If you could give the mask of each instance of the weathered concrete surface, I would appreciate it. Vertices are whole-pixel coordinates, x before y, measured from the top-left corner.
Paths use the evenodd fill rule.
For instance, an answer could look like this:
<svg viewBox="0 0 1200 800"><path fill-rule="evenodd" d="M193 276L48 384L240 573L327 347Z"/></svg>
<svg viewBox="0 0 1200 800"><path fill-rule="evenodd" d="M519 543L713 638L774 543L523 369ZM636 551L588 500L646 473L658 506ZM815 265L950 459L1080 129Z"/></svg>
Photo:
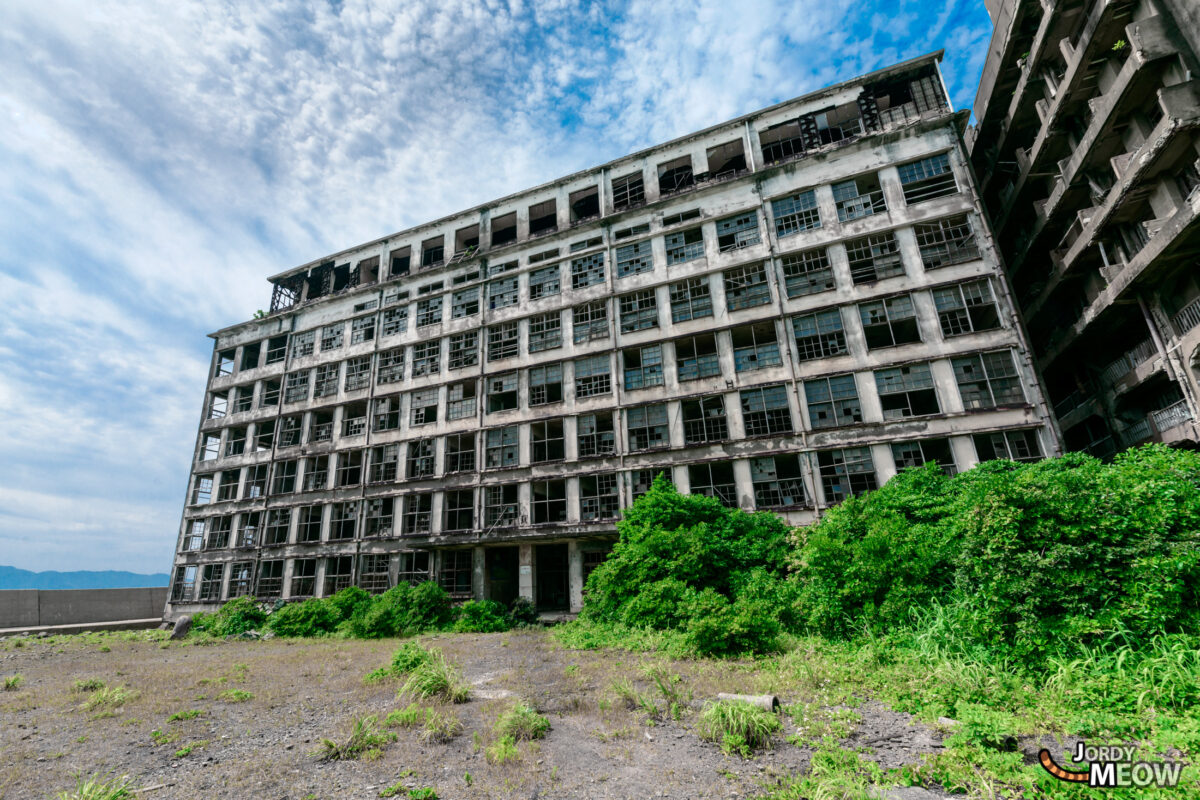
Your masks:
<svg viewBox="0 0 1200 800"><path fill-rule="evenodd" d="M167 596L167 587L141 587L135 588L67 590L0 590L0 628L32 628L134 620L161 619Z"/></svg>

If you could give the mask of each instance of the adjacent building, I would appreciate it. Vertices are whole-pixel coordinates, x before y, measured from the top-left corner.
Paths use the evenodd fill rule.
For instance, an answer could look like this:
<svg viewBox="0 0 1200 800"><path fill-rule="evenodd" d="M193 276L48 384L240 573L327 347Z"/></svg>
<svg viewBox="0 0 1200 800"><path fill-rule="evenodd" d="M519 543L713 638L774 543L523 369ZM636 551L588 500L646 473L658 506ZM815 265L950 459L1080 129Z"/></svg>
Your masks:
<svg viewBox="0 0 1200 800"><path fill-rule="evenodd" d="M850 496L875 488L901 469L934 460L953 471L993 458L1035 459L1058 452L1053 430L975 189L962 138L967 114L951 110L938 68L939 52L801 97L523 192L356 247L274 276L269 314L213 333L214 349L175 561L168 613L199 609L242 595L288 599L328 595L352 584L377 593L401 581L438 580L455 598L532 599L543 613L579 610L584 577L610 549L618 516L662 472L684 490L749 510L767 508L801 524Z"/></svg>
<svg viewBox="0 0 1200 800"><path fill-rule="evenodd" d="M1107 456L1125 447L1153 440L1192 446L1200 439L1197 372L1200 355L1200 99L1200 5L1193 0L1090 0L1086 2L989 1L995 28L975 106L976 125L966 139L983 198L1066 448Z"/></svg>

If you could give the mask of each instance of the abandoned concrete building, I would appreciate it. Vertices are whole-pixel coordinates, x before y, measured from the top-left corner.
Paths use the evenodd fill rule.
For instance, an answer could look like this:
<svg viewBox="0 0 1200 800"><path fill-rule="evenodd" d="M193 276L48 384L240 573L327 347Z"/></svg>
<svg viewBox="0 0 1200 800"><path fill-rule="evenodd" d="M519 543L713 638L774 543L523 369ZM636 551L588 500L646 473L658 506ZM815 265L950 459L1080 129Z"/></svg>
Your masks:
<svg viewBox="0 0 1200 800"><path fill-rule="evenodd" d="M664 472L680 489L746 509L769 509L801 524L849 496L877 487L902 468L935 460L951 471L994 458L1035 459L1058 452L1057 440L976 193L962 136L967 114L950 108L935 53L783 103L535 188L275 275L269 314L211 334L215 345L180 533L168 613L198 610L241 595L283 599L326 596L352 584L376 593L400 582L435 579L456 598L531 599L543 613L578 611L585 577L612 546L618 514Z"/></svg>
<svg viewBox="0 0 1200 800"><path fill-rule="evenodd" d="M1066 449L1107 456L1123 448L1151 440L1192 447L1200 440L1197 371L1200 367L1200 102L1200 4L1193 0L1091 0L1087 2L989 1L995 28L975 105L976 125L965 137L980 188Z"/></svg>

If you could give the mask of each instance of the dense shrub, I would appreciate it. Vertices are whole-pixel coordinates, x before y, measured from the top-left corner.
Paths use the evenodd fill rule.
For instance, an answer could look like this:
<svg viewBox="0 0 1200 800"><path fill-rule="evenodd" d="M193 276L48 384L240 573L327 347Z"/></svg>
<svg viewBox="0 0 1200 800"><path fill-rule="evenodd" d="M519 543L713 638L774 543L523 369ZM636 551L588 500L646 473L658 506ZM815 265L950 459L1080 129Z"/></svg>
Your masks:
<svg viewBox="0 0 1200 800"><path fill-rule="evenodd" d="M408 611L405 622L405 632L412 633L443 627L453 621L453 610L449 594L437 583L430 581L414 586L409 595Z"/></svg>
<svg viewBox="0 0 1200 800"><path fill-rule="evenodd" d="M193 627L217 636L237 635L250 630L261 630L267 619L267 612L255 598L248 596L242 596L225 603L219 610L211 614L199 613L193 616Z"/></svg>
<svg viewBox="0 0 1200 800"><path fill-rule="evenodd" d="M370 606L372 602L372 596L361 588L356 586L350 586L336 593L327 599L338 617L339 622L347 621Z"/></svg>
<svg viewBox="0 0 1200 800"><path fill-rule="evenodd" d="M502 604L491 600L476 601L472 600L464 603L458 610L458 617L454 624L454 631L459 632L496 632L509 630L512 626L507 610Z"/></svg>
<svg viewBox="0 0 1200 800"><path fill-rule="evenodd" d="M340 621L331 603L316 599L311 599L287 604L269 616L267 624L276 635L288 637L310 637L323 635L332 632Z"/></svg>

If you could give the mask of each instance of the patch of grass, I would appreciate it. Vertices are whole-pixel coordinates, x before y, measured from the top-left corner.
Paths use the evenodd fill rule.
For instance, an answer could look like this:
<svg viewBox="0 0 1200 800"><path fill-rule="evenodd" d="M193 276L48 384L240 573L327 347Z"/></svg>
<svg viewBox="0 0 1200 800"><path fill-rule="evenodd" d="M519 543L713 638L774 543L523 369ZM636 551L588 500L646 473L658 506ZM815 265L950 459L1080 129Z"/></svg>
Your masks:
<svg viewBox="0 0 1200 800"><path fill-rule="evenodd" d="M105 682L97 678L90 678L88 679L79 679L73 682L73 691L78 692L92 692L104 688Z"/></svg>
<svg viewBox="0 0 1200 800"><path fill-rule="evenodd" d="M120 707L138 697L139 693L124 686L103 687L91 693L81 707L85 710L91 711L100 710L112 710Z"/></svg>
<svg viewBox="0 0 1200 800"><path fill-rule="evenodd" d="M807 746L811 743L820 741L827 737L840 740L846 738L861 721L861 716L856 710L846 707L824 708L815 703L791 705L784 709L797 726L798 732L788 737L788 741L798 746Z"/></svg>
<svg viewBox="0 0 1200 800"><path fill-rule="evenodd" d="M433 652L414 641L406 641L400 645L393 654L391 665L391 672L397 676L402 676L411 672L421 665L433 659Z"/></svg>
<svg viewBox="0 0 1200 800"><path fill-rule="evenodd" d="M782 786L761 798L761 800L795 800L815 798L869 798L882 796L881 788L894 785L895 781L886 780L883 771L878 764L861 757L859 753L841 748L832 738L826 738L812 757L808 774L785 782Z"/></svg>
<svg viewBox="0 0 1200 800"><path fill-rule="evenodd" d="M424 716L424 709L416 703L412 703L403 709L398 709L391 712L385 717L383 724L387 727L404 727L402 728L414 727L420 724Z"/></svg>
<svg viewBox="0 0 1200 800"><path fill-rule="evenodd" d="M775 714L743 701L719 701L707 703L701 711L697 731L702 739L719 744L724 752L739 754L748 758L752 751L769 746L772 738L782 727L780 720Z"/></svg>
<svg viewBox="0 0 1200 800"><path fill-rule="evenodd" d="M177 758L183 758L188 756L195 750L205 747L210 742L207 740L201 740L190 743L174 753Z"/></svg>
<svg viewBox="0 0 1200 800"><path fill-rule="evenodd" d="M469 688L458 669L446 659L440 651L429 651L429 657L413 667L399 694L423 699L434 697L439 697L449 702L456 703L466 702L469 696Z"/></svg>
<svg viewBox="0 0 1200 800"><path fill-rule="evenodd" d="M680 685L683 677L676 673L672 673L665 667L661 665L652 665L646 668L645 673L658 690L666 704L666 710L672 719L680 719L692 698L692 693L684 691Z"/></svg>
<svg viewBox="0 0 1200 800"><path fill-rule="evenodd" d="M154 745L159 746L172 743L178 740L181 735L177 732L172 732L168 733L158 729L156 729L151 732L151 738Z"/></svg>
<svg viewBox="0 0 1200 800"><path fill-rule="evenodd" d="M3 691L15 691L19 689L24 680L23 676L19 673L4 678L3 683Z"/></svg>
<svg viewBox="0 0 1200 800"><path fill-rule="evenodd" d="M379 756L383 746L398 739L395 733L380 730L377 715L369 715L356 720L350 734L342 743L326 738L321 741L322 748L318 753L320 759L325 761L365 759L370 760Z"/></svg>
<svg viewBox="0 0 1200 800"><path fill-rule="evenodd" d="M416 788L409 790L408 795L409 800L439 800L438 796L433 788L428 787Z"/></svg>
<svg viewBox="0 0 1200 800"><path fill-rule="evenodd" d="M251 700L254 696L251 692L239 689L231 689L221 692L218 696L219 699L229 703L239 703Z"/></svg>
<svg viewBox="0 0 1200 800"><path fill-rule="evenodd" d="M432 709L427 709L421 735L423 741L427 742L446 743L461 734L464 728L463 723L455 716L447 712L442 712Z"/></svg>
<svg viewBox="0 0 1200 800"><path fill-rule="evenodd" d="M167 722L172 722L183 721L198 718L206 713L200 709L190 709L184 711L176 712L168 717Z"/></svg>
<svg viewBox="0 0 1200 800"><path fill-rule="evenodd" d="M610 731L605 731L598 729L593 731L593 735L602 743L606 743L621 738L632 735L634 731L633 727L628 726Z"/></svg>
<svg viewBox="0 0 1200 800"><path fill-rule="evenodd" d="M520 753L512 736L501 736L485 749L486 760L492 764L502 764L520 759Z"/></svg>
<svg viewBox="0 0 1200 800"><path fill-rule="evenodd" d="M502 713L493 728L499 737L507 737L517 741L527 741L541 738L552 728L548 718L537 713L535 709L524 703L518 703Z"/></svg>
<svg viewBox="0 0 1200 800"><path fill-rule="evenodd" d="M132 779L126 775L116 777L97 774L85 779L81 774L75 777L76 784L74 789L61 792L56 795L56 800L132 800L134 796L132 789Z"/></svg>

